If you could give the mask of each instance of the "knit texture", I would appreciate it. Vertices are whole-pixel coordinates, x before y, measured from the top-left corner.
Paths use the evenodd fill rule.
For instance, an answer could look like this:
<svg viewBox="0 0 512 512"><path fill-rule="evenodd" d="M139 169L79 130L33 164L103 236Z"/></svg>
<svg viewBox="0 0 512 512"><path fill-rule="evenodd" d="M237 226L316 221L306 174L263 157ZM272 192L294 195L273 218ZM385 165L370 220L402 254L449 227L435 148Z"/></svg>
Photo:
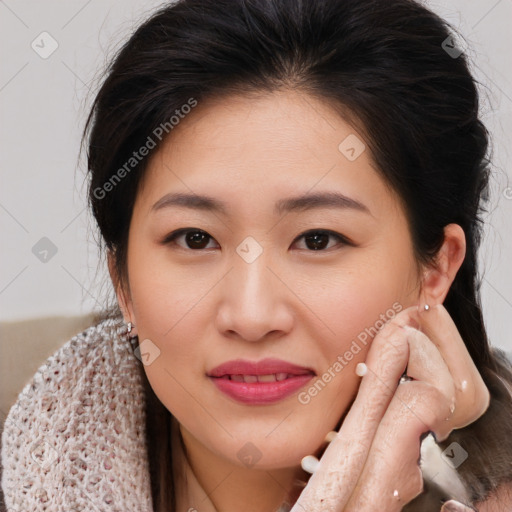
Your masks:
<svg viewBox="0 0 512 512"><path fill-rule="evenodd" d="M2 486L7 511L63 511L152 512L151 496L145 432L144 394L140 370L122 318L108 319L72 338L50 357L39 369L22 391L7 415L2 435Z"/></svg>

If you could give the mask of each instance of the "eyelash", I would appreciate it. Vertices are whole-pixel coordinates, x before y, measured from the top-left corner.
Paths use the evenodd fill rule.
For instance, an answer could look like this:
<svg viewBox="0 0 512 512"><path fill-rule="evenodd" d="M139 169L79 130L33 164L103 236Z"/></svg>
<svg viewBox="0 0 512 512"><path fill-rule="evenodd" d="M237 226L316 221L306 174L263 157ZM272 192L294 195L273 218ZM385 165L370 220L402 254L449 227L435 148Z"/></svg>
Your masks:
<svg viewBox="0 0 512 512"><path fill-rule="evenodd" d="M328 235L334 238L336 238L341 245L354 245L349 239L342 235L333 231L324 229L313 229L305 232L295 238L292 244L294 244L300 239L312 234L319 234ZM161 242L163 245L176 244L176 239L181 236L190 233L200 233L204 234L212 240L215 240L206 231L196 228L181 228L170 233ZM192 249L187 247L177 246L180 248L189 251L200 252L206 250L205 248L199 249ZM327 249L310 250L304 249L308 252L325 252L330 250L333 248L331 247Z"/></svg>

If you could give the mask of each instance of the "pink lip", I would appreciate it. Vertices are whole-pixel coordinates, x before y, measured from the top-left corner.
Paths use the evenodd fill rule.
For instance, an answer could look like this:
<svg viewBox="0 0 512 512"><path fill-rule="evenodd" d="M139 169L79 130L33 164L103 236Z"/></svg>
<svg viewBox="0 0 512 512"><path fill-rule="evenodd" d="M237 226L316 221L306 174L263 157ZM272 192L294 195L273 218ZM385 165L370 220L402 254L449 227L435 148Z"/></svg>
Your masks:
<svg viewBox="0 0 512 512"><path fill-rule="evenodd" d="M258 362L254 362L243 360L235 360L224 363L211 370L208 375L219 390L234 399L243 403L255 405L272 403L283 399L304 386L315 374L312 369L300 366L279 359L265 359ZM230 380L229 375L264 375L283 373L291 374L286 379L274 382L259 382L249 383Z"/></svg>

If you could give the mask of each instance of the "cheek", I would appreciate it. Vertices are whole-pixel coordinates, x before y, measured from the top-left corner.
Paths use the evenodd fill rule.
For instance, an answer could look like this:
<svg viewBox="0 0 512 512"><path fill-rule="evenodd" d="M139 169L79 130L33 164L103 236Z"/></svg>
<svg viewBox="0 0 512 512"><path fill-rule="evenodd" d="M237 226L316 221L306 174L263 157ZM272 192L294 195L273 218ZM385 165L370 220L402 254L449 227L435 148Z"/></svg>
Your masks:
<svg viewBox="0 0 512 512"><path fill-rule="evenodd" d="M324 378L333 383L328 386L335 388L338 396L349 393L354 397L360 379L355 373L356 364L365 361L373 339L386 322L394 318L404 307L400 291L403 287L399 280L398 272L390 265L385 268L367 262L359 268L344 269L330 272L328 280L314 293L310 293L311 300L308 304L313 311L317 313L326 327L323 331L325 335L317 338L317 348L323 352L326 363Z"/></svg>
<svg viewBox="0 0 512 512"><path fill-rule="evenodd" d="M211 272L207 275L198 267L185 270L177 265L172 265L166 257L164 251L144 251L135 249L130 253L128 270L130 278L130 288L138 332L139 344L145 343L156 356L152 363L143 367L155 393L168 409L175 412L186 412L191 409L190 396L198 394L198 387L205 384L200 380L203 376L205 357L201 347L201 339L211 337L205 332L211 322L211 312L207 313L208 301L204 295L219 279ZM145 351L141 345L141 352Z"/></svg>
<svg viewBox="0 0 512 512"><path fill-rule="evenodd" d="M320 373L299 399L304 404L310 404L314 408L319 407L318 413L328 403L333 404L333 400L337 401L339 408L331 408L331 420L338 418L356 395L361 378L354 373L357 363L365 361L374 336L385 323L396 316L402 308L401 304L397 301L396 284L391 282L390 275L380 271L368 272L369 264L365 262L359 269L355 265L332 268L327 272L316 271L315 275L302 273L300 280L295 280L293 289L303 304L296 303L296 309L299 313L296 323L298 329L307 331L306 336L314 346L313 350L322 355L323 366Z"/></svg>
<svg viewBox="0 0 512 512"><path fill-rule="evenodd" d="M200 303L206 292L215 284L218 279L207 265L191 265L187 267L172 262L165 250L156 249L144 251L135 249L130 253L129 266L130 286L135 314L138 324L139 331L143 336L160 338L168 336L184 319L185 323L200 310Z"/></svg>
<svg viewBox="0 0 512 512"><path fill-rule="evenodd" d="M328 339L332 341L337 349L343 349L345 345L372 326L382 327L382 322L394 317L399 310L404 309L400 305L400 284L396 279L396 274L393 268L380 269L374 264L365 263L358 268L354 266L349 269L345 268L332 268L325 277L317 276L308 283L304 282L298 289L298 295L302 297L308 297L307 304L313 312L317 314L326 328Z"/></svg>

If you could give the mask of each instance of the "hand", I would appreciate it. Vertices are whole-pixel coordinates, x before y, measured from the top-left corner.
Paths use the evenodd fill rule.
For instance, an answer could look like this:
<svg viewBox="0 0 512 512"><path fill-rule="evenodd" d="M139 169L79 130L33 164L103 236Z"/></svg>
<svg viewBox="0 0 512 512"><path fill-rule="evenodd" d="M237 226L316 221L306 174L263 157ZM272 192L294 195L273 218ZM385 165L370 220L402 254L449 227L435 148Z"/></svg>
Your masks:
<svg viewBox="0 0 512 512"><path fill-rule="evenodd" d="M366 373L362 379L356 398L337 434L326 449L315 471L290 512L374 512L376 505L381 511L394 512L398 511L423 491L423 478L418 464L420 453L420 436L426 432L432 432L438 441L445 440L453 429L464 427L479 418L488 409L490 394L472 360L454 323L444 306L440 304L420 312L416 306L405 309L384 325L374 338L366 359ZM399 384L399 379L406 369L411 380Z"/></svg>

